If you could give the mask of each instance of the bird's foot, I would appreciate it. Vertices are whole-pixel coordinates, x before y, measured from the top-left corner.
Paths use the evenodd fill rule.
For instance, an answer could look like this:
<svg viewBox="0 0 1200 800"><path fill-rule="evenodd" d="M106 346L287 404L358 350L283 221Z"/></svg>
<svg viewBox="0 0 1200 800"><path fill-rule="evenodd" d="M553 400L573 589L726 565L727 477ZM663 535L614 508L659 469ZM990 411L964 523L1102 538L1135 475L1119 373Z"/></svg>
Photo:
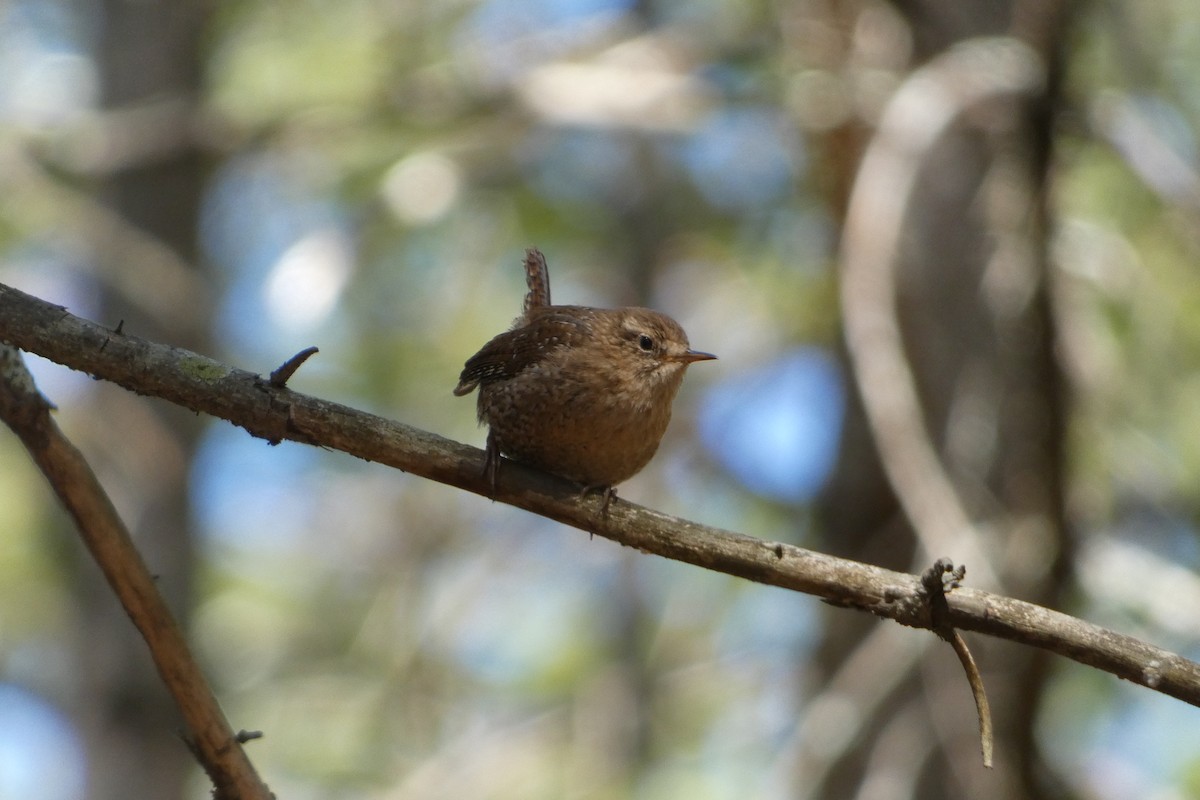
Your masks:
<svg viewBox="0 0 1200 800"><path fill-rule="evenodd" d="M497 486L501 457L499 444L493 432L489 428L485 449L485 455L482 475L487 479L490 490L490 495L494 500L497 490Z"/></svg>
<svg viewBox="0 0 1200 800"><path fill-rule="evenodd" d="M616 497L617 492L615 486L587 485L582 490L579 496L581 501L590 493L594 491L601 493L603 500L600 511L602 516L606 516L611 503Z"/></svg>

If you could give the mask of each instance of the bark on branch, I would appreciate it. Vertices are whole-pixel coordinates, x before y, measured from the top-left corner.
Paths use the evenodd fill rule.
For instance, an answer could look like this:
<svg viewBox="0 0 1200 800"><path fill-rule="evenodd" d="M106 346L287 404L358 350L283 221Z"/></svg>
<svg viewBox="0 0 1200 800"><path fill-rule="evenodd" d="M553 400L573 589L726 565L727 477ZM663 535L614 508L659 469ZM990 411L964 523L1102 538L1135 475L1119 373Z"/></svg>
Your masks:
<svg viewBox="0 0 1200 800"><path fill-rule="evenodd" d="M50 415L53 406L39 393L17 350L0 343L0 419L17 434L73 519L83 540L132 622L146 641L157 670L182 715L188 729L187 744L213 783L213 797L217 800L270 800L274 797L259 778L241 745L243 738L233 732L193 656L180 629L110 499L83 456L62 433Z"/></svg>
<svg viewBox="0 0 1200 800"><path fill-rule="evenodd" d="M188 351L114 332L12 288L0 285L0 340L141 394L160 397L189 409L225 419L274 444L285 439L330 448L488 497L491 489L482 475L483 451L410 426L270 384L270 380ZM580 498L577 485L510 462L501 472L495 499L640 550L754 581L816 595L833 604L860 609L912 627L931 629L933 623L918 577L706 526L619 500L602 516L599 498ZM1200 707L1200 665L1166 650L1043 607L988 592L959 587L947 595L948 623L956 629L978 632L1045 649Z"/></svg>

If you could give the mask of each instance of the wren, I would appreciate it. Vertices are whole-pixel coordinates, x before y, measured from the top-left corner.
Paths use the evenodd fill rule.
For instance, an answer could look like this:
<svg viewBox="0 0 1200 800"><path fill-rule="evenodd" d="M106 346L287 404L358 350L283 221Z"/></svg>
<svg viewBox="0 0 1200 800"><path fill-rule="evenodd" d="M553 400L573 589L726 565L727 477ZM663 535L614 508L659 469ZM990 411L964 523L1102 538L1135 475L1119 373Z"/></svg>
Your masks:
<svg viewBox="0 0 1200 800"><path fill-rule="evenodd" d="M690 363L717 358L711 354L692 350L681 326L668 316L646 308L630 307L611 309L551 305L548 270L543 253L532 247L525 255L527 287L523 312L511 329L493 338L466 362L454 394L462 397L478 387L478 419L489 426L484 469L494 493L501 454L584 485L583 493L598 489L604 493L603 512L615 494L615 486L639 472L654 455L670 420L672 403Z"/></svg>

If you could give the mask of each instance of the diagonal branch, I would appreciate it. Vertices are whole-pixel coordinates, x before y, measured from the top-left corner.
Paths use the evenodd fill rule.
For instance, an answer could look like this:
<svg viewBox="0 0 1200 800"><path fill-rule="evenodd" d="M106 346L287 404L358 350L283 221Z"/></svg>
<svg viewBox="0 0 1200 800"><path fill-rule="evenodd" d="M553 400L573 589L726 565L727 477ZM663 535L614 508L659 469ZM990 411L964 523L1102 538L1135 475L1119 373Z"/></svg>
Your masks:
<svg viewBox="0 0 1200 800"><path fill-rule="evenodd" d="M269 385L269 380L191 352L110 331L49 303L0 284L0 340L141 394L160 397L190 409L225 419L274 444L285 439L331 448L485 496L492 494L481 470L483 451L439 436L329 401ZM601 516L598 498L581 499L576 484L517 464L508 464L500 476L493 498L643 551L750 580L816 595L834 604L861 609L908 626L931 629L932 623L917 577L695 523L620 500ZM1046 649L1200 707L1200 664L1138 640L1037 605L963 587L948 595L949 625Z"/></svg>
<svg viewBox="0 0 1200 800"><path fill-rule="evenodd" d="M51 404L39 393L17 350L0 344L0 418L17 434L74 520L83 539L127 613L147 643L160 676L181 711L189 731L189 745L214 784L214 797L220 800L269 800L272 796L255 771L217 703L180 630L116 510L80 452L66 438L50 416Z"/></svg>

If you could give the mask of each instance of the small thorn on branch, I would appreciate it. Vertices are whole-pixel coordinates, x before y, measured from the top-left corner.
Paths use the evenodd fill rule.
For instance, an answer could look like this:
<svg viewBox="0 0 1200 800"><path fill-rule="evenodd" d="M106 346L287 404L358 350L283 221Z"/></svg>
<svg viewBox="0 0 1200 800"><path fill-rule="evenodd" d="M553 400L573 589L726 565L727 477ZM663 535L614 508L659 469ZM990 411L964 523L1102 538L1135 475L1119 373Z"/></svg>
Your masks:
<svg viewBox="0 0 1200 800"><path fill-rule="evenodd" d="M123 336L123 328L125 320L120 319L117 326L111 333L116 336ZM100 348L101 352L106 348L112 336L107 336Z"/></svg>
<svg viewBox="0 0 1200 800"><path fill-rule="evenodd" d="M270 374L269 385L276 388L284 388L287 382L303 363L313 355L319 352L318 347L312 346L301 351L290 358Z"/></svg>
<svg viewBox="0 0 1200 800"><path fill-rule="evenodd" d="M978 667L963 637L949 622L949 608L945 593L960 586L965 576L965 565L955 566L949 558L940 558L921 575L922 590L929 605L931 616L931 628L938 636L951 644L966 674L977 709L980 731L983 766L990 769L993 765L994 735L989 703Z"/></svg>
<svg viewBox="0 0 1200 800"><path fill-rule="evenodd" d="M253 731L239 730L235 737L236 741L241 745L253 740L263 738L264 735L262 731Z"/></svg>

